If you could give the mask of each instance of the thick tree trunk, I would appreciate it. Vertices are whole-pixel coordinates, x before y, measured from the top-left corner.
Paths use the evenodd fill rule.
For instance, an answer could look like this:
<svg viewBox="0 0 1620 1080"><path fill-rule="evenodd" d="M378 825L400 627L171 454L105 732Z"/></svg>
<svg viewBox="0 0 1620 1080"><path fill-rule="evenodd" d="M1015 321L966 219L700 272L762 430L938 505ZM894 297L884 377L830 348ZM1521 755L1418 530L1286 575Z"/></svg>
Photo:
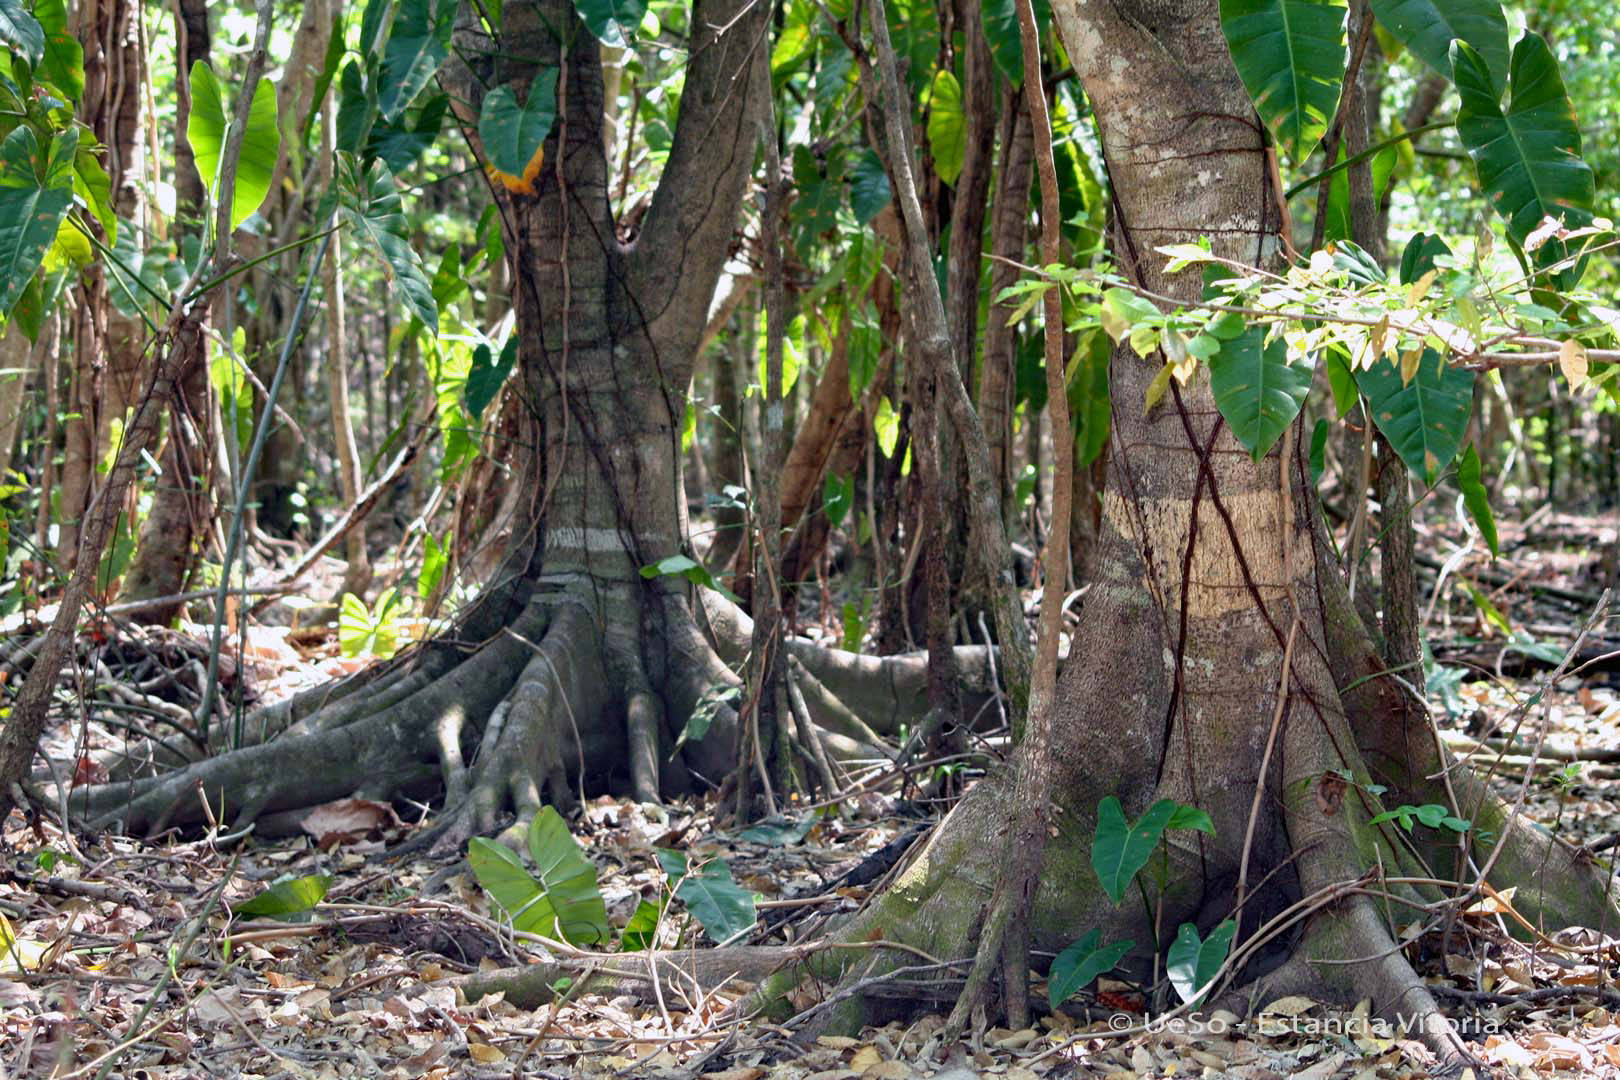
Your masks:
<svg viewBox="0 0 1620 1080"><path fill-rule="evenodd" d="M1273 915L1304 899L1309 910L1287 977L1323 996L1373 997L1375 1008L1419 1017L1413 1034L1443 1053L1462 1049L1357 883L1369 872L1439 878L1453 877L1456 846L1414 844L1396 828L1367 824L1382 807L1367 785L1385 783L1396 802L1448 802L1433 732L1388 679L1366 679L1384 669L1334 570L1326 566L1297 422L1281 447L1255 466L1222 421L1203 374L1144 415L1146 388L1160 365L1126 348L1113 357L1114 427L1090 594L1058 695L1052 753L1053 829L1031 920L1034 946L1055 953L1091 929L1138 943L1127 965L1146 975L1157 936L1188 920L1203 932L1239 912L1240 943ZM1251 104L1230 64L1213 0L1148 6L1057 0L1058 25L1096 112L1117 204L1114 243L1121 268L1148 291L1191 300L1200 292L1197 270L1167 276L1155 246L1210 237L1218 254L1252 264L1270 263L1277 252L1277 200ZM1013 784L999 775L969 792L889 890L839 932L851 940L898 940L944 958L964 957L1006 863L1001 812ZM1495 835L1472 852L1496 885L1519 884L1522 902L1547 928L1600 918L1611 909L1600 872L1510 818L1478 780L1452 772L1459 801ZM1162 797L1209 812L1216 833L1169 833L1170 868L1157 927L1133 898L1115 908L1087 864L1099 799L1116 795L1132 817ZM1523 874L1539 859L1549 859L1563 875ZM787 973L765 988L767 999L803 974ZM1396 884L1395 895L1433 899L1423 888ZM1506 829L1507 841L1493 864L1490 847ZM1338 688L1363 683L1342 700Z"/></svg>

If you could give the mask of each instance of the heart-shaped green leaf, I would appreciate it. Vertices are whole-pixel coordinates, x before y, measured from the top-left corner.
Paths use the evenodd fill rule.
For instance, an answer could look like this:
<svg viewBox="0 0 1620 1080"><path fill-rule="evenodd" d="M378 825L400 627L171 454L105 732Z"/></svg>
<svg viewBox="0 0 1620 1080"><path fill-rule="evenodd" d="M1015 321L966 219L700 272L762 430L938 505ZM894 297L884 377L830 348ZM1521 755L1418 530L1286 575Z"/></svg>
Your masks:
<svg viewBox="0 0 1620 1080"><path fill-rule="evenodd" d="M1370 5L1380 25L1425 63L1445 77L1451 78L1453 73L1449 53L1452 40L1463 40L1480 54L1487 64L1495 86L1500 90L1507 76L1509 58L1508 31L1501 5L1495 0L1370 0Z"/></svg>
<svg viewBox="0 0 1620 1080"><path fill-rule="evenodd" d="M555 807L544 806L535 815L528 830L527 845L536 866L540 882L555 913L561 937L574 945L590 945L607 941L610 935L603 896L598 888L596 868L582 853Z"/></svg>
<svg viewBox="0 0 1620 1080"><path fill-rule="evenodd" d="M1257 462L1266 455L1301 410L1312 380L1312 369L1304 363L1290 365L1286 343L1279 337L1266 344L1264 326L1249 326L1237 337L1223 342L1217 353L1208 362L1216 405L1235 436Z"/></svg>
<svg viewBox="0 0 1620 1080"><path fill-rule="evenodd" d="M556 114L556 90L559 68L547 67L537 72L529 85L525 102L520 107L511 86L498 87L485 96L479 122L479 133L491 165L506 177L517 178L530 193L541 166L543 145L552 128Z"/></svg>
<svg viewBox="0 0 1620 1080"><path fill-rule="evenodd" d="M1059 953L1053 963L1048 980L1048 999L1053 1011L1064 1001L1102 975L1115 967L1134 944L1130 939L1099 946L1100 930L1094 929Z"/></svg>
<svg viewBox="0 0 1620 1080"><path fill-rule="evenodd" d="M1099 880L1114 903L1120 902L1134 877L1148 861L1176 811L1177 804L1171 800L1161 800L1149 808L1135 825L1128 823L1119 800L1112 795L1100 801L1091 861Z"/></svg>
<svg viewBox="0 0 1620 1080"><path fill-rule="evenodd" d="M449 56L457 0L401 0L385 49L380 83L379 102L382 117L389 121L395 120L434 76Z"/></svg>
<svg viewBox="0 0 1620 1080"><path fill-rule="evenodd" d="M1453 42L1451 56L1460 105L1455 127L1477 171L1481 185L1494 208L1506 221L1509 238L1520 248L1547 216L1571 228L1591 223L1595 196L1594 172L1581 158L1581 135L1552 51L1540 36L1528 32L1513 49L1509 76L1510 104L1504 113L1486 60L1465 41ZM1565 241L1554 237L1535 251L1536 264L1546 266L1570 254ZM1579 279L1579 265L1560 272L1553 280L1566 289Z"/></svg>
<svg viewBox="0 0 1620 1080"><path fill-rule="evenodd" d="M31 127L19 124L0 143L0 317L10 312L42 263L73 200L73 187L67 174L54 177Z"/></svg>
<svg viewBox="0 0 1620 1080"><path fill-rule="evenodd" d="M1358 385L1368 400L1375 424L1410 469L1432 485L1441 472L1452 462L1461 445L1471 408L1474 372L1448 366L1437 352L1425 348L1411 382L1405 386L1394 363L1381 357L1368 369L1356 373Z"/></svg>
<svg viewBox="0 0 1620 1080"><path fill-rule="evenodd" d="M1215 976L1226 957L1237 928L1235 921L1228 919L1214 928L1207 940L1200 940L1196 926L1191 923L1182 923L1166 955L1167 973L1174 988L1184 1003L1192 1003L1199 997L1200 993Z"/></svg>

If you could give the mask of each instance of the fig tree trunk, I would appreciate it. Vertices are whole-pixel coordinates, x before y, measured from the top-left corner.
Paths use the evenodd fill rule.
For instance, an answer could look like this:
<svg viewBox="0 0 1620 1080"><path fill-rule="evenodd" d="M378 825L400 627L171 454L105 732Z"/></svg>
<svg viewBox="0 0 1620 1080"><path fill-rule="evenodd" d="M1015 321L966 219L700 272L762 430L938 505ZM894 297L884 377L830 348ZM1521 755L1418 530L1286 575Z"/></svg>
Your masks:
<svg viewBox="0 0 1620 1080"><path fill-rule="evenodd" d="M1422 706L1389 678L1331 560L1303 452L1302 417L1281 445L1256 465L1223 422L1203 373L1144 410L1149 384L1162 364L1125 348L1112 356L1113 425L1106 488L1082 623L1061 676L1053 719L1051 832L1031 918L1032 947L1053 954L1096 928L1104 941L1134 940L1127 966L1148 975L1156 938L1166 947L1184 921L1203 934L1236 916L1247 977L1272 969L1277 991L1372 999L1375 1009L1412 1018L1408 1034L1447 1054L1461 1050L1368 893L1376 888L1415 903L1451 894L1419 879L1472 883L1485 866L1493 886L1518 885L1517 910L1540 928L1614 923L1601 868L1511 815L1465 768L1452 772ZM1210 238L1218 255L1260 267L1276 262L1280 214L1261 126L1228 56L1215 1L1053 0L1059 30L1094 109L1115 200L1112 244L1120 271L1153 294L1196 302L1202 286L1196 269L1169 276L1156 246ZM971 789L887 891L839 932L848 941L896 940L944 960L970 956L992 892L1009 863L1006 806L1014 783L1007 773ZM1157 926L1135 894L1111 903L1089 862L1100 799L1116 795L1132 820L1157 799L1170 798L1208 812L1216 833L1168 833L1170 867ZM1369 824L1385 805L1453 803L1476 839L1460 868L1456 835ZM787 970L764 989L768 1000L806 976L836 975L848 952L822 953L826 967ZM1263 951L1257 931L1290 907L1298 917ZM895 951L892 967L916 964L915 954ZM861 1016L855 995L842 1021ZM857 976L874 974L863 953Z"/></svg>
<svg viewBox="0 0 1620 1080"><path fill-rule="evenodd" d="M762 96L769 93L765 7L745 0L696 0L678 120L664 172L634 242L622 244L609 204L600 49L566 0L508 1L499 42L460 25L458 54L479 70L459 80L476 130L478 87L508 85L523 102L545 68L558 68L556 119L533 183L496 187L513 290L526 453L513 477L523 504L499 569L452 630L395 661L263 711L246 725L255 745L204 760L170 745L153 746L154 759L172 770L148 776L113 762L118 782L73 795L72 807L84 817L148 829L200 819L197 783L228 821L263 821L269 815L355 794L381 797L444 785L448 809L424 836L446 847L495 825L509 808L525 820L543 800L567 806L580 786L628 788L644 801L721 779L736 766L736 673L751 628L733 607L694 585L669 560L689 554L679 456L681 417L711 294L731 241L756 156ZM788 643L790 672L828 747L871 756L875 733L916 719L924 697L920 659L869 659ZM983 650L964 650L957 666L971 689L989 693ZM677 739L695 713L703 726L673 755ZM718 604L699 624L698 593Z"/></svg>

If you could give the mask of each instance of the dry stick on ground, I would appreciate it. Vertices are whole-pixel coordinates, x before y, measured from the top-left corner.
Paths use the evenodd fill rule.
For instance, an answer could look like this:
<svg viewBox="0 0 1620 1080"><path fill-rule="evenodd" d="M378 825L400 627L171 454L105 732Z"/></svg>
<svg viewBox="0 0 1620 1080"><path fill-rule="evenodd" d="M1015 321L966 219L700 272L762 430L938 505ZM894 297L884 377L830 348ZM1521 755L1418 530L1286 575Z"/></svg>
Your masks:
<svg viewBox="0 0 1620 1080"><path fill-rule="evenodd" d="M135 476L136 466L155 435L163 413L195 349L213 299L238 261L232 246L230 224L239 159L253 97L266 63L273 0L257 0L255 38L222 160L218 196L220 211L216 228L214 258L202 263L176 295L155 349L159 359L136 408L105 486L85 515L75 566L37 659L22 686L0 738L0 820L22 800L20 785L28 773L49 713L58 678L72 648L79 615L90 593L106 544ZM190 296L208 272L215 284L199 297Z"/></svg>
<svg viewBox="0 0 1620 1080"><path fill-rule="evenodd" d="M1008 1025L1016 1030L1028 1026L1029 920L1043 860L1048 826L1051 782L1052 720L1064 593L1068 575L1074 455L1064 374L1061 292L1055 285L1045 292L1043 324L1045 367L1054 467L1051 521L1043 563L1044 583L1036 651L1023 738L1016 757L1013 796L1008 809L1009 860L997 880L972 969L946 1024L949 1033L961 1033L970 1021L981 1028L992 975L999 963ZM1041 196L1041 245L1043 262L1049 266L1060 262L1059 191L1052 146L1052 133L1042 81L1039 32L1031 0L1015 0L1023 52L1025 104L1031 120Z"/></svg>

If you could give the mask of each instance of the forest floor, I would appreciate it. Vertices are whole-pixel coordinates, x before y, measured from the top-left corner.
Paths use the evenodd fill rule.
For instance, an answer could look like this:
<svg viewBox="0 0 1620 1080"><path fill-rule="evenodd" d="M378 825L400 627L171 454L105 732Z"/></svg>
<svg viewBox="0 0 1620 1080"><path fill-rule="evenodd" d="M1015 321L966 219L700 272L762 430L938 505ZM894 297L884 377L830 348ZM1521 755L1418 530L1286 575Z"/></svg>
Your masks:
<svg viewBox="0 0 1620 1080"><path fill-rule="evenodd" d="M215 833L144 840L64 834L53 822L5 821L0 893L0 1077L632 1077L814 1080L1063 1076L1385 1078L1425 1075L1433 1059L1403 1033L1367 1023L1366 1006L1341 1011L1300 997L1259 1002L1246 1020L1215 1012L1198 1023L1149 1024L1139 989L1109 981L1028 1031L989 1030L979 1042L943 1044L940 1015L804 1044L789 1026L734 1022L726 1010L742 987L650 1001L586 994L532 1011L492 997L469 1005L450 983L462 973L532 961L545 950L515 940L465 865L385 856L419 824L388 805L351 800L312 812L297 838L232 845ZM1620 836L1620 666L1610 657L1553 681L1549 677L1590 615L1603 570L1593 551L1614 543L1612 519L1542 518L1537 531L1504 532L1505 558L1488 565L1475 554L1430 568L1455 580L1430 609L1429 629L1440 663L1427 684L1438 725L1459 752L1501 756L1494 782L1532 818L1572 842L1601 848ZM612 925L623 926L640 901L668 895L658 849L725 860L737 882L760 897L755 941L809 940L823 920L855 909L879 881L839 885L839 878L924 822L895 774L830 807L796 807L766 827L736 833L701 800L651 808L607 796L589 801L570 829L596 866ZM1584 951L1525 946L1508 935L1511 912L1488 901L1457 920L1448 941L1434 931L1406 947L1482 1060L1510 1075L1620 1076L1620 935L1620 926L1568 933L1558 939ZM243 666L262 703L353 668L332 635L263 627L243 642ZM110 627L88 646L114 678L148 658L173 668L196 660L195 634ZM277 923L232 912L276 879L331 875L325 898L303 922ZM120 739L92 707L64 720L44 748L62 763ZM657 931L659 946L702 943L702 931L673 905ZM1442 528L1429 528L1419 545L1427 551L1457 549Z"/></svg>

